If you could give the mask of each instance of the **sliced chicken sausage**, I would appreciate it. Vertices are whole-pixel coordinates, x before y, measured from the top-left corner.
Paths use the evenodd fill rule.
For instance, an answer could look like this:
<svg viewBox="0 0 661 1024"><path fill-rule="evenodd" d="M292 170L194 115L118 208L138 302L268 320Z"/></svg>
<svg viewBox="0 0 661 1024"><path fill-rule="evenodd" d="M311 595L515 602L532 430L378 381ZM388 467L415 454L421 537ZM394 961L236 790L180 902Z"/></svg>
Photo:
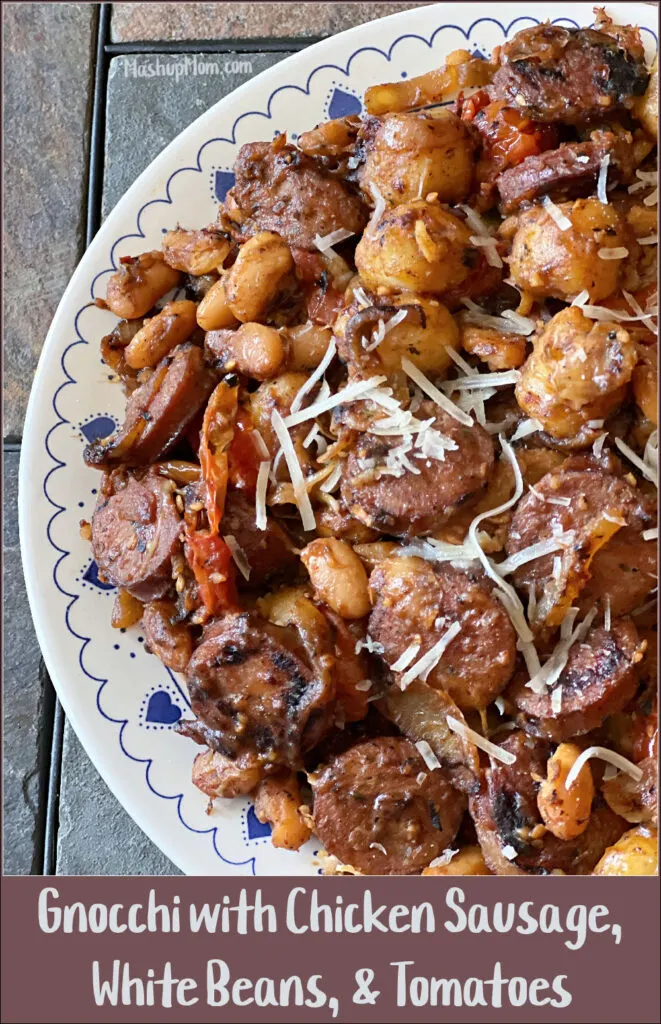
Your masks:
<svg viewBox="0 0 661 1024"><path fill-rule="evenodd" d="M327 171L320 162L295 148L277 143L258 142L242 146L235 165L235 185L228 195L226 206L229 216L240 224L243 234L269 230L278 234L291 246L316 251L314 240L317 235L324 236L341 228L353 233L360 233L368 220L368 210L361 197L339 177Z"/></svg>
<svg viewBox="0 0 661 1024"><path fill-rule="evenodd" d="M518 731L511 734L499 745L516 757L515 763L508 765L493 760L486 769L482 790L478 796L469 799L469 808L487 865L498 874L546 874L557 869L573 874L589 874L608 846L617 841L626 829L626 823L606 806L595 800L587 828L572 840L559 839L544 828L537 804L539 781L546 777L546 764L553 750L549 743Z"/></svg>
<svg viewBox="0 0 661 1024"><path fill-rule="evenodd" d="M599 117L633 105L634 98L645 93L649 77L642 52L634 54L624 49L613 36L588 28L575 29L547 23L520 31L505 44L500 51L501 66L493 77L489 92L493 98L504 99L520 110L544 121L583 122L591 116Z"/></svg>
<svg viewBox="0 0 661 1024"><path fill-rule="evenodd" d="M127 403L125 421L119 432L106 439L95 441L86 447L84 454L85 460L89 466L104 466L120 463L134 466L145 465L155 461L175 445L205 404L217 381L216 375L204 365L202 349L194 345L184 345L160 362L146 382L132 393Z"/></svg>
<svg viewBox="0 0 661 1024"><path fill-rule="evenodd" d="M491 584L482 572L462 572L447 565L435 566L418 557L395 557L384 560L372 573L369 584L376 600L369 621L369 636L383 647L383 658L392 666L414 643L420 646L410 664L430 651L453 624L458 622L460 630L426 677L427 685L446 691L461 709L484 708L500 694L511 678L516 661L516 634L504 607L494 595Z"/></svg>
<svg viewBox="0 0 661 1024"><path fill-rule="evenodd" d="M353 516L382 533L400 535L423 535L433 532L462 504L483 490L494 467L494 446L491 436L479 425L465 426L430 402L423 402L415 415L420 420L434 419L431 427L441 438L431 437L438 442L436 453L442 445L444 458L425 456L420 450L404 453L417 472L398 464L397 449L402 447L402 436L381 436L369 433L362 434L344 464L341 490L343 502Z"/></svg>
<svg viewBox="0 0 661 1024"><path fill-rule="evenodd" d="M566 548L526 562L515 570L513 577L517 586L524 588L533 585L540 597L546 582L554 576L553 558L561 555L567 573L587 584L589 596L605 605L608 597L616 614L628 613L639 604L657 584L652 553L646 550L641 531L653 524L653 509L648 499L624 478L603 471L597 464L586 461L586 469L560 468L545 475L520 501L512 518L506 544L507 555L513 555L538 542L552 539L555 533L566 540ZM612 535L601 547L599 538L605 530Z"/></svg>
<svg viewBox="0 0 661 1024"><path fill-rule="evenodd" d="M452 788L440 769L429 771L414 745L406 739L398 737L377 737L357 744L335 758L313 777L315 831L328 852L364 874L417 874L452 843L459 828L466 804L464 796Z"/></svg>
<svg viewBox="0 0 661 1024"><path fill-rule="evenodd" d="M599 627L588 632L584 642L575 644L570 650L567 663L556 684L562 686L560 709L555 711L550 693L536 693L526 686L524 679L516 679L506 693L519 711L519 722L528 732L559 742L584 734L600 726L606 717L622 710L635 694L638 680L638 667L643 657L645 647L631 619L625 617L613 621L610 630Z"/></svg>
<svg viewBox="0 0 661 1024"><path fill-rule="evenodd" d="M175 484L153 469L139 475L118 469L106 477L92 521L92 550L101 577L116 586L124 588L141 601L151 601L164 596L172 586L172 557L181 547L180 533L182 528L181 517L175 504L174 496Z"/></svg>
<svg viewBox="0 0 661 1024"><path fill-rule="evenodd" d="M186 672L193 713L213 732L209 745L233 758L248 750L254 750L264 762L299 767L302 755L320 741L332 724L334 709L334 688L329 667L313 666L293 628L275 626L249 613L233 613L211 624L193 655Z"/></svg>

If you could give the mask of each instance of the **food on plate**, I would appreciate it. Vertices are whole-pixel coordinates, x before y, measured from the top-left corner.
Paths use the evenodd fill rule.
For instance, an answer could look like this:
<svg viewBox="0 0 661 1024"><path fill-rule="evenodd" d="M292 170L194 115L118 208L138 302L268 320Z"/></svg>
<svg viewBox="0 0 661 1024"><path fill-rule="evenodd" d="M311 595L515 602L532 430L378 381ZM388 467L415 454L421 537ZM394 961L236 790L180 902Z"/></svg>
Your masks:
<svg viewBox="0 0 661 1024"><path fill-rule="evenodd" d="M209 802L249 797L277 848L295 851L315 835L324 869L357 874L651 874L657 870L657 561L656 70L647 66L639 31L598 12L592 29L543 24L516 32L487 59L459 49L438 70L367 90L364 114L349 116L239 148L233 185L211 226L183 225L164 233L162 250L123 256L100 304L119 319L101 341L101 354L127 395L125 421L110 438L89 443L84 460L104 475L89 532L100 579L117 588L111 624L124 629L141 624L146 649L186 680L192 715L175 728L198 745L192 783Z"/></svg>

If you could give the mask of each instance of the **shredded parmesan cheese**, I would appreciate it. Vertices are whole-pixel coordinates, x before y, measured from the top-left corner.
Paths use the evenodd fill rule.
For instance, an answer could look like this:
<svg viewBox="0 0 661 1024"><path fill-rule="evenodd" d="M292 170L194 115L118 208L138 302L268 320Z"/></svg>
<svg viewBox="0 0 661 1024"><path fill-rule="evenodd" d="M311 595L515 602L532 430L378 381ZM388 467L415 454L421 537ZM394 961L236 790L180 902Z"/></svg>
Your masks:
<svg viewBox="0 0 661 1024"><path fill-rule="evenodd" d="M551 694L551 708L554 715L560 715L562 708L562 693L563 689L562 685L558 685L553 690Z"/></svg>
<svg viewBox="0 0 661 1024"><path fill-rule="evenodd" d="M415 662L401 678L399 682L400 687L403 691L414 679L419 678L426 680L429 674L438 663L446 649L460 631L461 627L459 623L455 621L430 650Z"/></svg>
<svg viewBox="0 0 661 1024"><path fill-rule="evenodd" d="M657 528L653 528L643 531L642 536L645 541L649 541L658 540L658 526Z"/></svg>
<svg viewBox="0 0 661 1024"><path fill-rule="evenodd" d="M365 640L358 640L355 646L355 653L357 654L364 648L370 653L378 654L381 655L385 653L384 645L374 640L368 635L366 635Z"/></svg>
<svg viewBox="0 0 661 1024"><path fill-rule="evenodd" d="M511 861L515 860L518 855L517 850L510 844L506 844L502 849L503 856L508 860Z"/></svg>
<svg viewBox="0 0 661 1024"><path fill-rule="evenodd" d="M597 195L600 202L607 205L608 201L606 189L607 181L608 169L610 161L610 154L606 153L602 159L599 172L597 184Z"/></svg>
<svg viewBox="0 0 661 1024"><path fill-rule="evenodd" d="M366 352L370 352L376 349L384 339L389 332L405 320L409 311L405 309L401 309L393 315L387 323L379 318L378 326L372 334L371 341L367 344L363 340L363 346Z"/></svg>
<svg viewBox="0 0 661 1024"><path fill-rule="evenodd" d="M485 257L489 266L499 268L503 268L503 262L498 252L496 240L491 236L471 235L470 242L475 246L484 248L485 252Z"/></svg>
<svg viewBox="0 0 661 1024"><path fill-rule="evenodd" d="M658 487L658 471L644 461L632 450L628 444L619 437L615 439L615 445L633 464L641 473L645 477Z"/></svg>
<svg viewBox="0 0 661 1024"><path fill-rule="evenodd" d="M632 295L623 289L623 296L635 312L632 316L621 311L598 305L589 304L589 293L585 289L575 297L570 305L579 307L585 317L599 321L622 323L641 320L646 323L649 328L653 333L658 333L654 320L656 310L643 310Z"/></svg>
<svg viewBox="0 0 661 1024"><path fill-rule="evenodd" d="M441 854L430 862L429 867L433 868L436 867L443 867L448 865L454 857L460 852L459 849L448 849L450 848L444 850Z"/></svg>
<svg viewBox="0 0 661 1024"><path fill-rule="evenodd" d="M612 765L616 768L624 772L637 782L642 779L643 773L639 767L624 757L606 748L599 746L590 746L579 755L569 771L565 783L565 789L569 790L577 779L584 765L592 758L598 758Z"/></svg>
<svg viewBox="0 0 661 1024"><path fill-rule="evenodd" d="M364 309L370 308L372 304L370 300L367 296L362 286L353 289L353 296L360 307Z"/></svg>
<svg viewBox="0 0 661 1024"><path fill-rule="evenodd" d="M603 432L595 441L592 447L592 450L595 457L600 458L602 453L605 441L608 436L608 432Z"/></svg>
<svg viewBox="0 0 661 1024"><path fill-rule="evenodd" d="M414 743L425 763L427 768L431 771L441 767L441 764L428 742L423 740Z"/></svg>
<svg viewBox="0 0 661 1024"><path fill-rule="evenodd" d="M233 535L226 535L223 538L229 549L234 562L243 577L248 581L251 573L251 568L245 553L238 543Z"/></svg>
<svg viewBox="0 0 661 1024"><path fill-rule="evenodd" d="M302 402L304 398L321 378L322 378L336 354L336 342L334 337L332 337L323 358L317 367L298 391L291 404L291 413L296 413L301 407Z"/></svg>
<svg viewBox="0 0 661 1024"><path fill-rule="evenodd" d="M372 681L368 679L363 680L355 684L355 689L360 692L366 692L370 690L372 686Z"/></svg>
<svg viewBox="0 0 661 1024"><path fill-rule="evenodd" d="M460 409L437 388L428 379L408 358L402 358L402 368L409 378L413 380L423 392L437 404L442 409L463 425L472 427L474 423L471 417Z"/></svg>
<svg viewBox="0 0 661 1024"><path fill-rule="evenodd" d="M365 380L361 380L347 385L339 392L324 399L317 401L304 409L289 415L285 418L284 423L288 428L314 418L338 405L361 399L375 397L369 393L388 379L384 376L376 376Z"/></svg>
<svg viewBox="0 0 661 1024"><path fill-rule="evenodd" d="M269 450L265 443L261 434L256 428L252 432L252 438L256 449L262 460L268 460L270 456Z"/></svg>
<svg viewBox="0 0 661 1024"><path fill-rule="evenodd" d="M611 632L611 603L610 596L606 595L605 599L604 618L604 628L607 632Z"/></svg>
<svg viewBox="0 0 661 1024"><path fill-rule="evenodd" d="M374 200L375 204L370 220L364 233L372 235L379 223L386 209L386 203L384 198L378 187L373 182L369 182L369 189Z"/></svg>
<svg viewBox="0 0 661 1024"><path fill-rule="evenodd" d="M457 204L457 208L463 211L466 217L466 222L471 230L477 235L483 237L488 237L491 233L485 222L476 210L465 204Z"/></svg>
<svg viewBox="0 0 661 1024"><path fill-rule="evenodd" d="M456 379L443 382L442 386L444 391L463 390L469 390L477 388L487 388L511 385L517 383L520 377L520 372L515 369L513 370L475 374L461 378Z"/></svg>
<svg viewBox="0 0 661 1024"><path fill-rule="evenodd" d="M568 542L566 538L571 535L566 534L564 538L560 536L537 542L519 551L495 566L497 572L502 576L510 574L522 565L556 551L566 548Z"/></svg>
<svg viewBox="0 0 661 1024"><path fill-rule="evenodd" d="M343 228L339 228L324 236L315 235L314 242L315 247L321 252L324 253L331 249L335 245L353 236L355 233Z"/></svg>
<svg viewBox="0 0 661 1024"><path fill-rule="evenodd" d="M564 231L572 228L572 222L556 204L551 200L549 196L545 195L542 199L542 205L547 213L554 221L559 228Z"/></svg>
<svg viewBox="0 0 661 1024"><path fill-rule="evenodd" d="M567 664L571 647L576 643L584 639L597 614L597 610L594 606L580 624L567 636L568 631L564 621L561 628L561 637L553 651L543 666L525 685L537 694L544 693L558 681ZM570 609L571 617L567 620L570 628L577 614L576 609Z"/></svg>
<svg viewBox="0 0 661 1024"><path fill-rule="evenodd" d="M294 495L299 511L304 529L308 531L316 528L316 522L314 513L307 490L302 471L295 450L286 425L278 411L273 410L271 421L275 433L281 446L289 472L294 491Z"/></svg>
<svg viewBox="0 0 661 1024"><path fill-rule="evenodd" d="M482 307L469 298L462 298L462 303L468 311L464 316L466 321L480 326L489 327L502 332L520 334L527 336L533 333L535 329L535 323L531 319L521 316L513 311L504 311L501 317L487 314ZM506 318L505 313L510 314Z"/></svg>
<svg viewBox="0 0 661 1024"><path fill-rule="evenodd" d="M510 765L515 763L516 759L515 755L499 746L491 742L461 721L449 715L446 718L447 725L451 730L467 739L490 756L504 764Z"/></svg>
<svg viewBox="0 0 661 1024"><path fill-rule="evenodd" d="M405 649L397 660L390 666L392 670L397 672L404 671L413 661L417 657L421 644L418 642L413 642Z"/></svg>
<svg viewBox="0 0 661 1024"><path fill-rule="evenodd" d="M543 429L542 424L533 419L524 419L517 427L510 439L511 442L515 442Z"/></svg>
<svg viewBox="0 0 661 1024"><path fill-rule="evenodd" d="M267 515L266 500L271 464L270 460L260 462L257 479L256 488L255 522L256 528L262 531L266 530L267 526Z"/></svg>
<svg viewBox="0 0 661 1024"><path fill-rule="evenodd" d="M629 254L629 250L625 247L622 246L618 247L603 247L598 250L597 256L604 260L617 260L626 258Z"/></svg>
<svg viewBox="0 0 661 1024"><path fill-rule="evenodd" d="M498 507L479 514L472 522L468 531L468 543L472 548L487 574L496 584L499 589L495 592L503 604L519 637L520 649L524 655L529 672L536 672L539 667L539 660L533 642L533 635L527 622L522 604L514 588L502 578L480 546L477 537L477 527L483 520L499 515L514 506L523 494L523 480L520 468L513 450L501 435L500 442L504 453L511 465L515 478L515 489L513 495Z"/></svg>

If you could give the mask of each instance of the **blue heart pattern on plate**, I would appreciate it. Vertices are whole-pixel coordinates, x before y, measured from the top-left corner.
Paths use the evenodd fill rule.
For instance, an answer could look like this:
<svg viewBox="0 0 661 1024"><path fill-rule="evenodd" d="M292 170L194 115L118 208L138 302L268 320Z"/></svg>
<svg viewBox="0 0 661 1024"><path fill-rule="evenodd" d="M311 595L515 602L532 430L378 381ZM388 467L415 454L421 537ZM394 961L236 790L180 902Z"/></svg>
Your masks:
<svg viewBox="0 0 661 1024"><path fill-rule="evenodd" d="M151 695L149 699L145 716L146 722L167 725L173 725L181 718L182 710L173 703L168 692L163 690L157 690Z"/></svg>
<svg viewBox="0 0 661 1024"><path fill-rule="evenodd" d="M215 170L215 194L218 201L222 203L225 199L228 192L233 186L235 182L235 176L232 171L222 170Z"/></svg>
<svg viewBox="0 0 661 1024"><path fill-rule="evenodd" d="M86 423L80 425L81 432L90 443L107 437L115 431L117 427L116 421L108 415L100 415L95 417Z"/></svg>
<svg viewBox="0 0 661 1024"><path fill-rule="evenodd" d="M86 582L99 589L105 591L111 591L115 589L114 584L104 582L99 578L98 571L98 565L93 559L90 564L83 574L82 579Z"/></svg>
<svg viewBox="0 0 661 1024"><path fill-rule="evenodd" d="M260 822L257 817L253 806L251 805L246 812L245 823L248 839L252 840L269 837L271 833L271 828L269 824Z"/></svg>
<svg viewBox="0 0 661 1024"><path fill-rule="evenodd" d="M338 118L360 113L362 109L362 104L359 98L352 94L339 88L335 88L332 95L328 108L328 115L330 119Z"/></svg>

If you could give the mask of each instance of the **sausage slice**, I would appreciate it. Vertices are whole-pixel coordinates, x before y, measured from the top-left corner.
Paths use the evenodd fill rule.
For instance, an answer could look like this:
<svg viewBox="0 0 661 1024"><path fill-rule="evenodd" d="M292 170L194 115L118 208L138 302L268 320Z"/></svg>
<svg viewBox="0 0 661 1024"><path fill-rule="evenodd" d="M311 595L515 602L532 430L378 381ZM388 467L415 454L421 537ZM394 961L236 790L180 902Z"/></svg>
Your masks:
<svg viewBox="0 0 661 1024"><path fill-rule="evenodd" d="M181 518L174 501L175 482L159 475L155 468L138 476L119 468L108 476L100 493L96 509L92 519L92 550L101 576L113 585L127 589L136 599L146 602L163 597L172 586L172 557L180 547Z"/></svg>
<svg viewBox="0 0 661 1024"><path fill-rule="evenodd" d="M400 737L379 737L358 744L336 757L313 778L315 832L329 853L364 874L406 875L418 873L455 839L465 808L465 797L451 787L441 770L429 771L412 742Z"/></svg>
<svg viewBox="0 0 661 1024"><path fill-rule="evenodd" d="M231 535L245 554L250 570L249 580L239 579L239 586L262 589L272 580L294 573L298 564L298 559L293 549L293 544L284 530L272 516L268 516L266 530L257 530L255 523L255 502L240 491L230 491L227 496L221 528L222 536Z"/></svg>
<svg viewBox="0 0 661 1024"><path fill-rule="evenodd" d="M613 621L611 629L593 628L587 635L584 642L575 644L570 650L566 666L560 676L557 685L563 686L560 711L553 710L550 693L536 694L525 685L525 679L516 679L506 693L513 702L519 711L519 721L526 731L559 742L584 734L600 726L607 716L622 710L635 694L637 687L638 667L645 651L633 621L625 617Z"/></svg>
<svg viewBox="0 0 661 1024"><path fill-rule="evenodd" d="M173 601L165 600L156 600L146 605L142 619L142 628L145 634L145 649L150 653L156 654L167 667L176 672L184 672L192 653L192 638L189 626L184 622L180 621L177 607Z"/></svg>
<svg viewBox="0 0 661 1024"><path fill-rule="evenodd" d="M228 215L242 225L243 234L268 230L277 233L292 246L315 251L314 239L317 235L324 236L340 228L356 233L362 232L368 218L367 208L360 196L340 178L327 171L321 163L292 146L277 141L273 144L262 142L250 143L241 147L235 166L235 184L228 194L226 205Z"/></svg>
<svg viewBox="0 0 661 1024"><path fill-rule="evenodd" d="M362 434L344 463L341 490L343 502L353 516L382 533L398 535L422 535L432 533L462 504L485 487L494 466L494 447L492 437L480 426L466 427L430 402L423 402L415 414L419 420L433 419L432 428L455 447L446 449L444 459L418 457L414 451L408 451L406 458L419 472L402 467L398 476L392 474L397 468L393 450L401 447L405 439L400 436L380 436L369 433Z"/></svg>
<svg viewBox="0 0 661 1024"><path fill-rule="evenodd" d="M555 533L574 533L570 548L571 569L578 576L583 576L591 554L591 539L598 523L611 517L625 524L596 554L587 571L595 580L589 595L605 600L609 596L618 614L635 608L657 583L642 537L642 531L653 519L650 502L625 479L603 471L596 463L591 468L561 469L546 474L520 501L512 518L506 543L507 555L513 555L537 542L552 538ZM539 597L544 583L553 576L553 553L524 563L513 573L514 582L518 587L536 586ZM609 552L612 544L615 561Z"/></svg>
<svg viewBox="0 0 661 1024"><path fill-rule="evenodd" d="M589 874L608 846L617 841L627 827L626 823L606 806L595 800L587 829L573 840L561 840L545 829L537 806L538 780L546 778L546 764L552 752L551 746L546 740L533 738L518 730L510 735L499 745L517 758L511 766L492 760L486 769L482 792L469 800L469 808L487 865L497 874L544 874L557 870L580 875Z"/></svg>
<svg viewBox="0 0 661 1024"><path fill-rule="evenodd" d="M211 624L189 662L186 675L193 712L212 733L205 733L210 746L233 758L248 750L254 750L266 764L284 763L295 768L299 767L302 755L320 741L332 724L334 709L334 689L330 672L312 666L293 628L275 626L249 613L233 613Z"/></svg>
<svg viewBox="0 0 661 1024"><path fill-rule="evenodd" d="M519 32L502 47L500 54L501 66L495 74L488 91L493 98L502 99L533 117L546 121L583 122L592 116L600 118L619 109L632 107L634 97L644 95L649 77L642 52L634 54L624 49L615 38L602 32L586 28L575 29L545 23Z"/></svg>
<svg viewBox="0 0 661 1024"><path fill-rule="evenodd" d="M588 195L595 191L597 179L605 156L609 156L607 184L614 184L623 177L627 178L629 148L617 144L616 137L610 133L599 132L593 140L577 143L566 143L555 149L528 157L515 167L505 170L496 180L502 213L511 214L525 203L531 203L546 195L552 196L555 202Z"/></svg>
<svg viewBox="0 0 661 1024"><path fill-rule="evenodd" d="M429 686L445 690L461 709L484 708L495 699L508 683L514 670L516 655L516 634L502 603L493 594L492 586L482 572L462 572L447 565L435 566L417 557L395 557L384 560L370 576L370 588L375 596L375 602L369 621L369 634L373 640L383 645L383 658L391 665L414 643L421 644L416 658L423 656L433 647L452 624L458 622L462 628L425 679Z"/></svg>
<svg viewBox="0 0 661 1024"><path fill-rule="evenodd" d="M121 463L133 466L146 465L155 461L175 445L205 404L217 381L216 375L204 365L202 349L194 345L184 345L160 362L147 381L132 393L127 403L125 421L119 432L106 439L93 442L85 448L84 457L88 465L97 467Z"/></svg>

